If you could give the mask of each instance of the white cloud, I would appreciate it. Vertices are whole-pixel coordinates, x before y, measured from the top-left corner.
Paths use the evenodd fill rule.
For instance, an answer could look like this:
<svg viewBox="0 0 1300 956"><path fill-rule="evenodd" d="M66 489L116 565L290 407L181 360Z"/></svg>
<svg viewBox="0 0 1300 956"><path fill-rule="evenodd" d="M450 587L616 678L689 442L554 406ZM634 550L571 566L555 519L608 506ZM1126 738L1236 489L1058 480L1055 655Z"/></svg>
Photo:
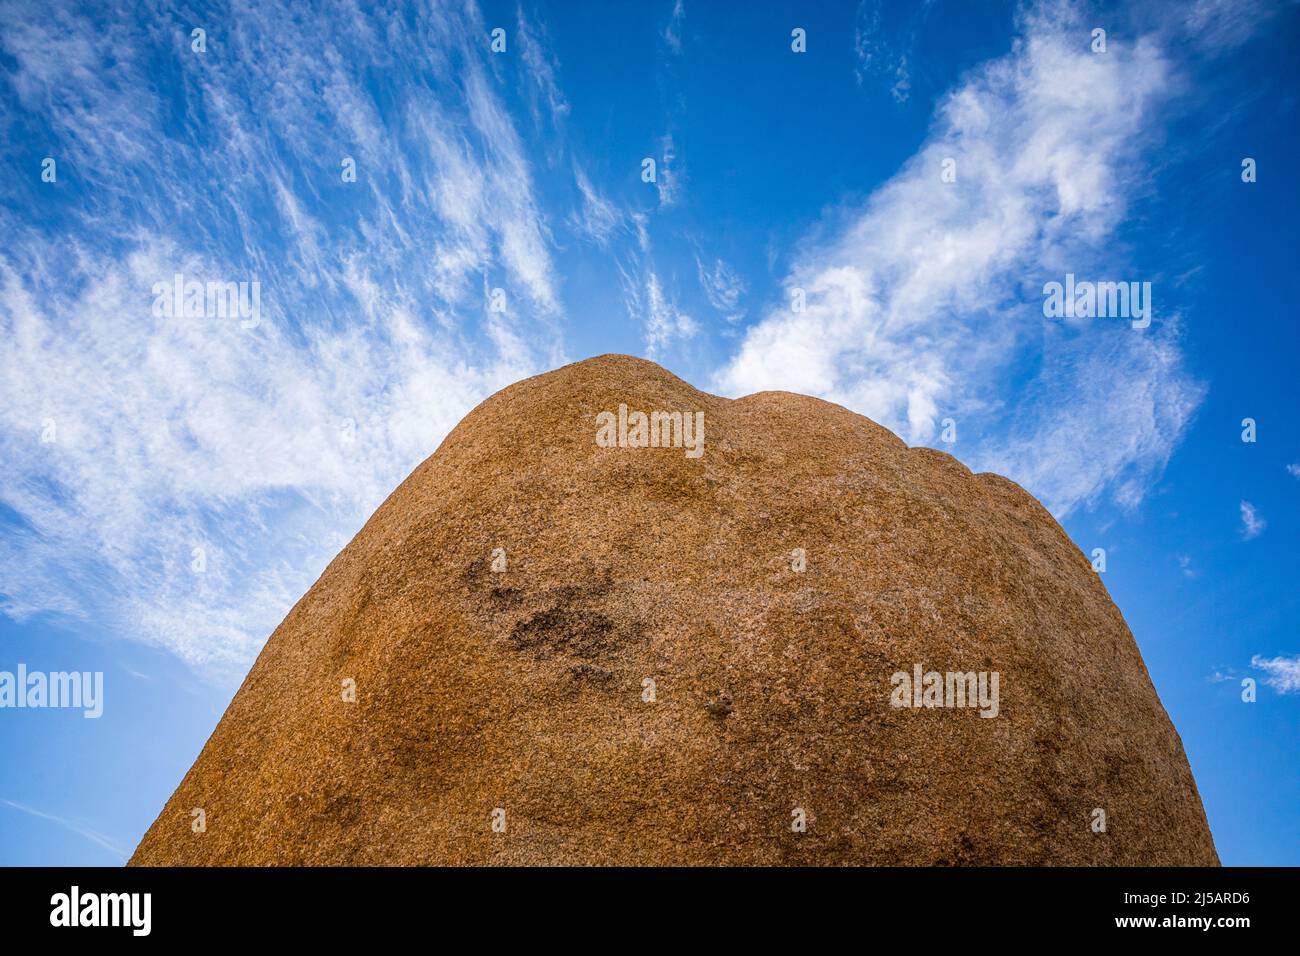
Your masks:
<svg viewBox="0 0 1300 956"><path fill-rule="evenodd" d="M971 72L941 102L928 140L911 160L828 239L805 249L785 282L787 298L751 327L732 361L716 377L716 388L733 395L774 387L807 392L847 405L894 429L913 443L932 440L940 416L971 422L966 435L983 435L970 457L974 466L1009 474L1061 515L1109 490L1125 505L1140 500L1188 424L1203 392L1183 371L1174 310L1159 311L1153 327L1139 332L1121 320L1045 320L1040 290L1049 278L1123 270L1107 249L1135 183L1138 151L1171 84L1171 68L1154 41L1111 42L1106 57L1092 55L1065 11L1025 14L1012 52ZM957 182L940 181L945 159L956 160ZM806 295L806 311L792 312L790 300L800 288Z"/></svg>
<svg viewBox="0 0 1300 956"><path fill-rule="evenodd" d="M1263 0L1194 0L1188 4L1179 4L1174 8L1185 17L1181 27L1191 40L1199 46L1212 52L1227 50L1240 44L1283 6Z"/></svg>
<svg viewBox="0 0 1300 956"><path fill-rule="evenodd" d="M559 65L549 49L548 37L540 24L535 27L529 23L521 4L517 11L517 33L523 61L530 84L526 92L535 123L541 125L543 117L541 107L544 102L552 128L556 130L569 114L570 107L560 87L558 80Z"/></svg>
<svg viewBox="0 0 1300 956"><path fill-rule="evenodd" d="M656 164L656 185L660 208L670 208L681 201L684 182L684 175L677 161L677 156L672 133L664 135L660 142L660 156Z"/></svg>
<svg viewBox="0 0 1300 956"><path fill-rule="evenodd" d="M631 216L636 232L638 248L643 255L649 255L651 244L648 226L648 218L645 213L637 212L631 212Z"/></svg>
<svg viewBox="0 0 1300 956"><path fill-rule="evenodd" d="M369 298L355 324L345 331L312 331L304 344L270 320L250 332L219 319L154 319L149 287L176 267L196 277L220 273L161 244L81 276L85 287L77 295L46 294L39 305L9 269L0 283L0 329L13 346L0 353L0 441L10 476L2 495L28 528L25 537L0 539L5 611L20 618L47 608L89 614L104 600L121 631L167 647L194 664L221 668L246 662L287 609L378 504L480 397L534 370L527 358L499 347L500 358L475 365L455 342L416 323L410 311L371 285L357 295ZM206 551L206 573L191 572L192 549ZM55 442L41 442L47 422L53 424ZM70 566L84 569L72 580L63 577ZM344 277L364 287L363 274Z"/></svg>
<svg viewBox="0 0 1300 956"><path fill-rule="evenodd" d="M666 45L675 53L682 53L682 29L685 13L683 0L676 0L669 21L662 34Z"/></svg>
<svg viewBox="0 0 1300 956"><path fill-rule="evenodd" d="M1281 694L1300 693L1300 656L1289 658L1280 656L1270 659L1255 655L1251 660L1252 667L1266 671L1269 676L1265 677L1263 682Z"/></svg>
<svg viewBox="0 0 1300 956"><path fill-rule="evenodd" d="M382 11L339 30L329 16L304 18L270 2L238 9L210 38L210 59L191 53L173 27L90 21L65 13L0 25L0 43L16 65L3 77L48 123L80 175L93 178L94 200L52 237L42 222L0 207L0 338L0 452L6 465L0 485L0 610L18 619L46 612L91 619L113 632L166 647L204 672L240 673L287 610L385 497L472 406L496 389L563 360L549 231L533 194L529 155L486 74L483 25L475 12L431 11L418 38ZM227 319L162 319L152 315L152 286L179 273L196 280L260 280L263 321L250 331ZM145 67L148 49L178 59L184 129L167 124ZM376 63L400 96L381 110L363 71ZM484 287L506 287L508 312L487 312ZM358 182L341 183L340 159L358 159ZM193 572L194 548L202 548L207 569Z"/></svg>
<svg viewBox="0 0 1300 956"><path fill-rule="evenodd" d="M1258 513L1256 507L1243 499L1239 505L1242 524L1242 537L1248 540L1258 536L1265 528L1267 523Z"/></svg>
<svg viewBox="0 0 1300 956"><path fill-rule="evenodd" d="M736 322L744 316L738 311L740 300L746 289L745 283L736 272L721 259L715 259L712 267L708 267L698 255L696 260L700 284L711 306L718 311L730 322Z"/></svg>
<svg viewBox="0 0 1300 956"><path fill-rule="evenodd" d="M613 234L623 221L623 216L614 204L600 195L581 166L575 164L574 171L575 181L582 199L582 207L580 213L573 216L571 222L575 229L602 246L606 245Z"/></svg>
<svg viewBox="0 0 1300 956"><path fill-rule="evenodd" d="M1300 478L1300 464L1288 464L1286 467L1287 472L1294 477Z"/></svg>
<svg viewBox="0 0 1300 956"><path fill-rule="evenodd" d="M923 0L919 3L888 7L880 0L862 0L856 11L854 33L854 51L857 61L855 75L859 85L878 82L886 84L893 99L901 105L909 99L911 88L910 60L915 43L933 4L933 0ZM905 22L894 22L901 16Z"/></svg>
<svg viewBox="0 0 1300 956"><path fill-rule="evenodd" d="M652 267L647 267L638 275L622 269L625 304L630 315L640 319L643 325L646 356L652 360L662 358L666 350L676 342L694 337L698 331L698 325L690 316L680 311L675 302L665 291L658 275Z"/></svg>

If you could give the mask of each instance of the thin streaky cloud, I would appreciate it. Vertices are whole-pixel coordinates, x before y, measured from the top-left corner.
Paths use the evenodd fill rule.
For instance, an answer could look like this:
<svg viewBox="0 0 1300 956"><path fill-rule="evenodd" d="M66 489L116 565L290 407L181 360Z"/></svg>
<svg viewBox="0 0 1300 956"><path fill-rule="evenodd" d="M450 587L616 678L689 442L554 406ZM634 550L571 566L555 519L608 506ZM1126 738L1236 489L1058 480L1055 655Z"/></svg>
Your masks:
<svg viewBox="0 0 1300 956"><path fill-rule="evenodd" d="M91 18L65 7L0 25L11 102L48 123L71 188L88 179L94 195L86 203L44 205L41 217L21 217L22 199L0 204L0 335L0 450L6 463L0 555L0 609L19 621L43 614L100 621L113 632L165 647L205 673L240 674L277 622L379 503L477 401L510 382L564 362L561 291L552 258L553 236L535 191L534 162L489 71L485 24L474 8L424 10L420 35L399 29L401 15L377 10L340 30L329 15L303 19L284 3L238 8L210 36L209 54L192 53L184 33L135 23L130 9ZM196 281L260 281L261 321L251 331L223 321L153 315L154 286L179 274ZM182 79L169 90L150 81L150 57L168 62ZM365 78L367 66L381 66L397 95L380 99ZM488 312L483 286L507 289L507 313ZM340 177L343 157L356 160L357 182ZM191 570L195 548L207 554L203 573ZM48 422L57 440L41 441Z"/></svg>
<svg viewBox="0 0 1300 956"><path fill-rule="evenodd" d="M76 821L27 806L1 797L0 803L30 816L52 822L78 835L109 853L120 863L126 864L127 854L123 848L110 838Z"/></svg>
<svg viewBox="0 0 1300 956"><path fill-rule="evenodd" d="M685 18L685 11L684 0L677 0L674 4L670 18L662 33L665 44L674 54L681 54L683 47L682 30Z"/></svg>
<svg viewBox="0 0 1300 956"><path fill-rule="evenodd" d="M606 246L616 231L623 223L625 217L615 204L600 194L582 167L575 163L574 168L574 178L581 200L581 209L570 218L574 228L581 234L601 246Z"/></svg>
<svg viewBox="0 0 1300 956"><path fill-rule="evenodd" d="M697 254L696 262L700 285L711 306L720 313L729 322L736 322L743 318L743 313L740 309L740 302L746 291L746 283L726 262L719 258L715 258L710 266Z"/></svg>
<svg viewBox="0 0 1300 956"><path fill-rule="evenodd" d="M1061 516L1108 495L1125 508L1140 502L1191 422L1205 390L1183 368L1178 310L1166 307L1154 326L1140 333L1118 320L1068 321L1044 318L1040 290L1053 277L1125 270L1107 242L1122 221L1131 196L1142 189L1137 161L1175 87L1170 61L1154 37L1112 43L1105 59L1094 55L1076 39L1087 34L1068 7L1055 4L1021 12L1019 35L1008 54L974 69L940 100L929 139L893 178L802 252L784 283L784 293L746 333L738 351L714 378L717 389L736 396L773 387L811 393L848 406L886 425L914 444L934 441L940 418L960 420L971 441L968 464L1015 478ZM957 172L955 183L940 179L949 159ZM803 313L791 308L799 295L807 302Z"/></svg>
<svg viewBox="0 0 1300 956"><path fill-rule="evenodd" d="M1248 540L1257 537L1265 530L1267 523L1259 513L1256 507L1248 501L1241 500L1239 506L1242 527L1241 531L1243 538Z"/></svg>

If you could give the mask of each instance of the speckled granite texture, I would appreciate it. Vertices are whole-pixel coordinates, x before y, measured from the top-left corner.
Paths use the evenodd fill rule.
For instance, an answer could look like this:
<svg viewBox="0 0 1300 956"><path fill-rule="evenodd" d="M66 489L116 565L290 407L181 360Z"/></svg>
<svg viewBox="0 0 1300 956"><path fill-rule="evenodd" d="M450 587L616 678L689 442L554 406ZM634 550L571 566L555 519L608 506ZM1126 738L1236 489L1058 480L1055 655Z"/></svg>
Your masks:
<svg viewBox="0 0 1300 956"><path fill-rule="evenodd" d="M702 393L649 361L606 355L514 384L479 405L386 501L275 631L203 751L136 850L132 864L1217 864L1217 857L1187 760L1124 621L1089 562L1033 497L1005 478L971 472L948 454L912 448L867 419L819 399L769 391L733 401ZM599 447L597 413L629 410L705 412L704 454L692 459L680 448ZM973 707L894 707L892 676L923 670L999 674L997 717ZM204 808L206 831L193 832L192 809ZM1106 832L1094 832L1095 810L1105 810Z"/></svg>

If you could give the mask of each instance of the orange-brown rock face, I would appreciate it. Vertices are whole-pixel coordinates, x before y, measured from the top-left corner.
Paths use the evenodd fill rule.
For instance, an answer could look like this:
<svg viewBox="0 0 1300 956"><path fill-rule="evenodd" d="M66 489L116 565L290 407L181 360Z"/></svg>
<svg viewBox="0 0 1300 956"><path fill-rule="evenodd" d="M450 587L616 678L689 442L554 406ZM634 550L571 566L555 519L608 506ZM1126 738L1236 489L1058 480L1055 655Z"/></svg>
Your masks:
<svg viewBox="0 0 1300 956"><path fill-rule="evenodd" d="M769 391L733 401L702 393L648 361L606 355L512 385L477 407L385 502L276 630L196 762L136 850L132 864L1212 864L1218 861L1188 762L1125 623L1087 560L1034 498L998 475L975 475L947 454L912 448L867 419L817 399ZM628 406L628 443L639 439L635 412L704 412L703 454L681 447L620 447L619 404ZM192 831L192 809L204 808L206 832Z"/></svg>

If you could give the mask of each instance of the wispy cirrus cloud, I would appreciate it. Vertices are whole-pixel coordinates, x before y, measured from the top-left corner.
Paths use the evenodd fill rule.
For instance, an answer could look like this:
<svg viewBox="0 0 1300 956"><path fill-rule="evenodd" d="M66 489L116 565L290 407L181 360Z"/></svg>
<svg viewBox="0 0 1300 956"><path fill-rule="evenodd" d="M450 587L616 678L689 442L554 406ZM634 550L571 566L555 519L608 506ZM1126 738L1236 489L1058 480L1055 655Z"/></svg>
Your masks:
<svg viewBox="0 0 1300 956"><path fill-rule="evenodd" d="M1266 528L1267 524L1254 505L1242 499L1239 505L1240 514L1242 526L1241 531L1242 537L1247 540L1257 537Z"/></svg>
<svg viewBox="0 0 1300 956"><path fill-rule="evenodd" d="M54 823L74 833L108 853L120 863L125 863L128 855L126 850L113 839L76 820L50 813L0 797L0 804L35 818Z"/></svg>
<svg viewBox="0 0 1300 956"><path fill-rule="evenodd" d="M274 2L209 17L207 52L195 52L174 16L136 22L130 11L95 16L57 5L45 16L4 18L0 46L9 59L0 90L7 123L46 129L61 171L57 184L8 180L0 222L8 236L0 263L0 441L5 464L0 489L0 609L18 619L44 612L96 618L116 632L164 646L204 671L239 673L289 607L393 487L475 403L497 388L563 360L556 326L561 301L548 226L534 193L530 156L491 77L483 23L474 9L421 8L419 34L405 30L401 10L361 16L349 3L326 4L310 19ZM155 315L153 287L178 273L199 281L259 281L262 319L253 329L222 319ZM487 297L498 287L505 291L505 311L488 310ZM355 183L342 177L345 159L355 164ZM379 89L365 79L368 72L389 78Z"/></svg>
<svg viewBox="0 0 1300 956"><path fill-rule="evenodd" d="M912 85L911 59L918 34L923 27L933 5L933 0L923 0L919 3L888 6L881 0L861 0L856 10L854 32L854 51L857 61L855 73L858 84L877 83L885 84L896 103L907 103Z"/></svg>
<svg viewBox="0 0 1300 956"><path fill-rule="evenodd" d="M722 259L715 258L711 265L707 265L701 257L697 255L696 262L700 284L710 305L716 310L729 322L739 321L743 316L740 307L740 302L746 290L746 285L743 279Z"/></svg>
<svg viewBox="0 0 1300 956"><path fill-rule="evenodd" d="M579 233L602 246L607 245L610 239L625 220L624 214L614 203L603 196L597 189L581 166L574 164L574 177L581 201L581 207L571 218L571 222Z"/></svg>
<svg viewBox="0 0 1300 956"><path fill-rule="evenodd" d="M1185 36L1199 47L1220 50L1239 45L1255 32L1262 24L1276 14L1283 5L1264 0L1192 0L1192 2L1179 4L1173 8L1182 16L1181 29Z"/></svg>
<svg viewBox="0 0 1300 956"><path fill-rule="evenodd" d="M656 164L656 177L655 182L660 208L667 208L677 205L683 198L685 175L680 163L672 133L667 133L659 141L660 152Z"/></svg>
<svg viewBox="0 0 1300 956"><path fill-rule="evenodd" d="M1203 389L1183 371L1176 312L1166 307L1153 327L1141 333L1116 320L1047 321L1041 311L1040 287L1051 277L1125 268L1108 250L1131 197L1144 185L1133 171L1162 104L1175 86L1171 64L1155 38L1111 43L1106 57L1089 52L1086 26L1063 5L1022 11L1019 37L1008 55L975 69L941 100L927 141L916 155L827 238L805 249L785 282L786 299L749 328L738 352L715 380L730 395L780 387L817 394L858 410L918 443L933 440L940 416L960 419L979 440L961 453L974 466L1009 474L1035 493L1060 515L1109 492L1124 504L1140 501L1151 475L1160 472L1199 404ZM945 166L955 172L955 181L943 181Z"/></svg>
<svg viewBox="0 0 1300 956"><path fill-rule="evenodd" d="M676 300L665 288L662 280L652 265L648 263L638 268L622 269L625 307L629 315L640 322L643 328L646 356L653 360L662 358L668 349L679 342L693 338L700 331L697 322L678 307Z"/></svg>
<svg viewBox="0 0 1300 956"><path fill-rule="evenodd" d="M683 46L683 38L682 33L685 17L685 11L684 0L675 0L669 20L663 31L662 36L666 46L674 53L680 54Z"/></svg>
<svg viewBox="0 0 1300 956"><path fill-rule="evenodd" d="M547 120L552 131L558 131L571 109L559 83L559 64L552 51L544 26L527 18L522 4L517 8L516 29L527 79L526 94L534 121L540 127Z"/></svg>

